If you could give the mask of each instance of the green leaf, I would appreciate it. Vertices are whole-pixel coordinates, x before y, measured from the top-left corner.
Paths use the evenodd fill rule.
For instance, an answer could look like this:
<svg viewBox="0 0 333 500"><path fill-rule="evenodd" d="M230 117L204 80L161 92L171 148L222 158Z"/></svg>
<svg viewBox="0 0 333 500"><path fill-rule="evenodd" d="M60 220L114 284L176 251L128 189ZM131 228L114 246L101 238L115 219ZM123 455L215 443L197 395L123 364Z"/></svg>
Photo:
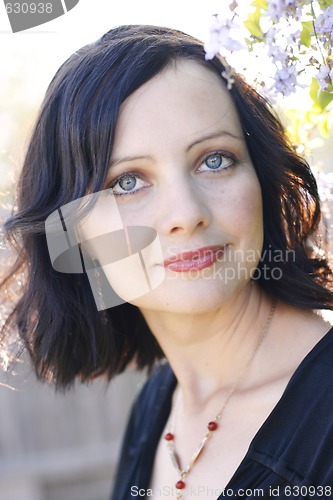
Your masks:
<svg viewBox="0 0 333 500"><path fill-rule="evenodd" d="M322 112L333 101L333 91L332 93L323 91L320 90L319 82L315 79L317 78L312 78L312 82L310 88L310 96L314 104L315 108L316 108Z"/></svg>
<svg viewBox="0 0 333 500"><path fill-rule="evenodd" d="M320 88L319 84L316 78L313 77L312 80L310 87L310 96L314 104L317 105Z"/></svg>
<svg viewBox="0 0 333 500"><path fill-rule="evenodd" d="M308 48L311 46L313 27L312 21L307 21L309 22L302 22L302 30L300 34L300 39L302 44Z"/></svg>
<svg viewBox="0 0 333 500"><path fill-rule="evenodd" d="M247 28L251 35L258 38L262 38L263 34L264 34L260 25L261 13L260 7L257 7L255 11L252 13L250 13L246 21L244 21L244 26Z"/></svg>
<svg viewBox="0 0 333 500"><path fill-rule="evenodd" d="M318 98L319 106L322 111L333 101L333 93L325 92L326 91L321 91Z"/></svg>
<svg viewBox="0 0 333 500"><path fill-rule="evenodd" d="M319 5L321 9L325 10L328 7L332 5L333 5L333 0L318 0Z"/></svg>
<svg viewBox="0 0 333 500"><path fill-rule="evenodd" d="M253 6L260 9L267 10L268 8L268 1L266 0L255 0L250 4Z"/></svg>

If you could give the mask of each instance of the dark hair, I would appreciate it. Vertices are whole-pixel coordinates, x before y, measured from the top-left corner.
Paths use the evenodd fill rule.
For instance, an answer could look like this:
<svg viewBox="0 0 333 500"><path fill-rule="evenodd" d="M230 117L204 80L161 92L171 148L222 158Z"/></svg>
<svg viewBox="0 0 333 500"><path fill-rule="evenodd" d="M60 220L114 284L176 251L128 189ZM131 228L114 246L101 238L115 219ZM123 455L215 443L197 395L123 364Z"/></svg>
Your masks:
<svg viewBox="0 0 333 500"><path fill-rule="evenodd" d="M173 61L183 58L195 60L221 77L221 82L227 83L220 74L224 71L223 60L218 56L207 62L202 42L173 29L150 26L121 26L110 31L95 43L86 46L71 56L57 72L48 89L30 141L18 187L18 209L5 223L6 236L17 247L17 262L2 284L6 287L14 275L23 270L25 274L25 283L19 299L5 325L2 338L4 345L11 325L16 325L24 345L29 350L38 378L54 380L58 388L68 386L77 378L86 381L101 375L109 378L122 371L134 359L140 368L151 367L163 354L138 309L130 304L124 304L105 311L97 311L86 274L62 274L52 268L47 248L44 223L49 214L68 202L86 195L89 188L99 192L104 184L112 151L115 128L121 103L132 93ZM296 154L281 125L264 99L237 74L230 93L237 109L249 152L261 186L263 202L264 230L264 251L259 267L278 265L269 258L269 252L293 250L294 259L279 263L283 275L279 280L259 278L258 283L270 294L287 303L306 308L332 308L331 270L324 254L315 254L309 243L309 237L316 233L320 219L320 209L316 183L307 163Z"/></svg>

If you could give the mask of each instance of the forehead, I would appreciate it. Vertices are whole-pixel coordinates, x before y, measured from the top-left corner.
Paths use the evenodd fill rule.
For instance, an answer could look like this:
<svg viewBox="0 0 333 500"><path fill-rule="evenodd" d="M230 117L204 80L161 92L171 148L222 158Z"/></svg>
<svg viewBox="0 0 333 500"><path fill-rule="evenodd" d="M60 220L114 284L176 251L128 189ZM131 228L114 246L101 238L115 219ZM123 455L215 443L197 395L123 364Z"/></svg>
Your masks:
<svg viewBox="0 0 333 500"><path fill-rule="evenodd" d="M148 146L153 147L156 143L160 145L169 143L182 145L194 140L201 134L208 134L220 129L234 135L242 137L242 131L237 112L229 93L220 77L197 62L185 60L181 60L173 63L146 83L125 100L121 107L116 129L114 148L114 153L122 152L124 148L128 154L128 147L136 154Z"/></svg>

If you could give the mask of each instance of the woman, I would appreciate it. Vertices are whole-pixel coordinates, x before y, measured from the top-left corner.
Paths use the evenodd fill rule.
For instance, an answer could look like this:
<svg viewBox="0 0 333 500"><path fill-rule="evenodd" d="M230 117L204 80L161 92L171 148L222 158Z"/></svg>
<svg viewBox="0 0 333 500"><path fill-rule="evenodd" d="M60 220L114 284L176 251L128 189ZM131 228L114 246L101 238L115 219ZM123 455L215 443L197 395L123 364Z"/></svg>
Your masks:
<svg viewBox="0 0 333 500"><path fill-rule="evenodd" d="M153 372L135 404L126 434L112 499L128 499L134 496L220 498L227 496L250 498L254 496L287 498L330 497L333 480L333 399L331 395L333 331L315 310L333 308L332 273L324 253L311 247L309 240L317 231L321 215L316 184L308 165L293 151L280 124L263 99L236 74L231 90L222 75L226 71L219 57L206 62L203 43L177 31L153 26L124 26L110 31L102 39L74 54L58 71L48 90L26 156L19 187L18 210L6 223L7 236L17 239L20 246L15 272L24 268L27 282L11 319L17 326L39 377L54 380L58 387L67 387L77 378L86 381L99 376L111 377L123 371L132 360ZM57 235L68 242L57 246ZM115 241L124 245L118 255Z"/></svg>

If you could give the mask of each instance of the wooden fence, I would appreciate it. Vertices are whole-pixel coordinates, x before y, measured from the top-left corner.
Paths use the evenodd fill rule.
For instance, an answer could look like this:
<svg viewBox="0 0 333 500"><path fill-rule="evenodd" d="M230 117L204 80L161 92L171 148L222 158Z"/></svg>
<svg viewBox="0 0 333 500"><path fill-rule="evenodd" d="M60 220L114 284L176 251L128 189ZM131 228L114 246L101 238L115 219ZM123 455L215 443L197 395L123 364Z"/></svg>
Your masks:
<svg viewBox="0 0 333 500"><path fill-rule="evenodd" d="M130 405L143 382L144 377L131 369L107 386L104 381L96 381L87 386L78 385L65 395L56 393L52 387L36 381L32 373L20 367L20 373L9 377L2 374L1 379L2 384L10 384L15 390L10 389L3 385L0 389L0 500L107 500L110 495L113 476L118 456L120 444L127 419Z"/></svg>

